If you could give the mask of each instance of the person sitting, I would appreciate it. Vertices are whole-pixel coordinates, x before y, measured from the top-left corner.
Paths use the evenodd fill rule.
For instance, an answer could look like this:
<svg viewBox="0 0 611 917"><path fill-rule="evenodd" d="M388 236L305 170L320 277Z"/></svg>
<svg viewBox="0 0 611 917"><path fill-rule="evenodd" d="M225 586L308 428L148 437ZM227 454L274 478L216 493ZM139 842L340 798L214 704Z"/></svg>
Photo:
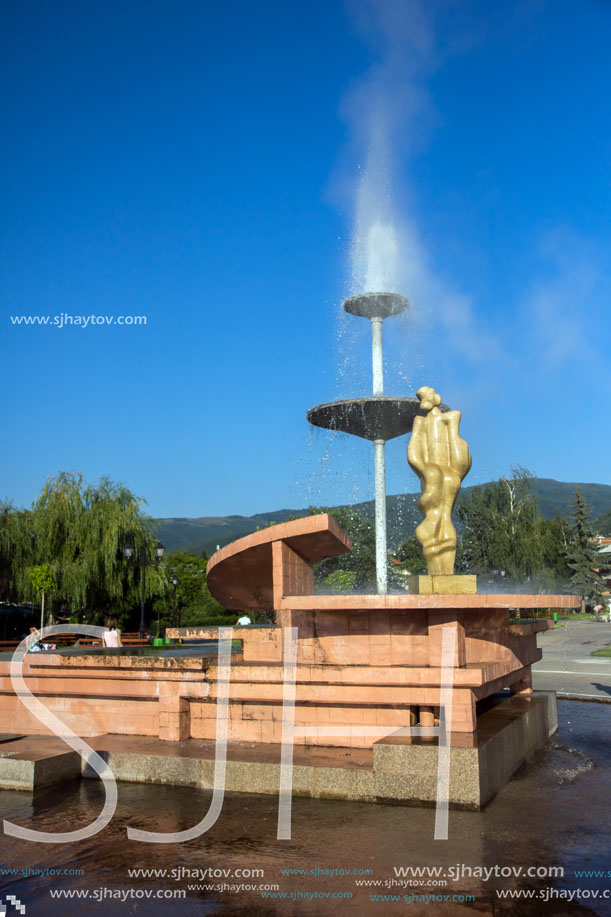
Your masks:
<svg viewBox="0 0 611 917"><path fill-rule="evenodd" d="M103 641L105 646L115 648L122 646L121 637L121 633L117 628L117 622L116 618L112 617L106 621L106 630L103 635Z"/></svg>
<svg viewBox="0 0 611 917"><path fill-rule="evenodd" d="M41 652L41 647L39 646L39 642L41 635L39 631L35 626L32 626L29 628L30 632L26 639L26 652Z"/></svg>
<svg viewBox="0 0 611 917"><path fill-rule="evenodd" d="M252 622L249 616L245 614L244 614L236 621L237 625L242 626L248 626L252 624Z"/></svg>

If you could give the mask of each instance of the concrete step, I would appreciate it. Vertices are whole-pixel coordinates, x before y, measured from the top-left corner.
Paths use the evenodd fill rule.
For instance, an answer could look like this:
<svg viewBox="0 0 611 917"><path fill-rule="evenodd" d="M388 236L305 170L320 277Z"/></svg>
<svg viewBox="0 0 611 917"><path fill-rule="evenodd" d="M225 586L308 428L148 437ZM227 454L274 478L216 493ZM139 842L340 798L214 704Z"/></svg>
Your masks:
<svg viewBox="0 0 611 917"><path fill-rule="evenodd" d="M8 736L2 743L0 749L0 788L34 791L52 786L62 782L80 777L81 767L81 757L58 738L46 736L12 737Z"/></svg>

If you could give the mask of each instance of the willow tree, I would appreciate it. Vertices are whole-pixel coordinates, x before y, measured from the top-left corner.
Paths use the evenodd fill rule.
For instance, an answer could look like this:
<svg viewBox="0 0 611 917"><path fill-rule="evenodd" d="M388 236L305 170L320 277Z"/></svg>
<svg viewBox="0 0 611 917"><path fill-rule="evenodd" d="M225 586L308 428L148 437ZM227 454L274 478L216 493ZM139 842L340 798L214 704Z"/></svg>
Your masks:
<svg viewBox="0 0 611 917"><path fill-rule="evenodd" d="M34 562L32 524L31 511L17 509L8 501L0 501L0 601L22 602L29 590L27 570Z"/></svg>
<svg viewBox="0 0 611 917"><path fill-rule="evenodd" d="M142 512L143 499L135 496L129 489L104 477L96 484L88 484L81 474L63 472L46 482L32 512L35 557L38 563L49 562L54 578L53 606L73 611L91 620L112 610L119 614L138 605L141 568L128 565L123 557L123 548L128 542L135 547L135 556L139 557L143 546L152 556L156 539L152 533L152 520ZM146 575L146 597L152 599L166 591L165 572L151 566Z"/></svg>

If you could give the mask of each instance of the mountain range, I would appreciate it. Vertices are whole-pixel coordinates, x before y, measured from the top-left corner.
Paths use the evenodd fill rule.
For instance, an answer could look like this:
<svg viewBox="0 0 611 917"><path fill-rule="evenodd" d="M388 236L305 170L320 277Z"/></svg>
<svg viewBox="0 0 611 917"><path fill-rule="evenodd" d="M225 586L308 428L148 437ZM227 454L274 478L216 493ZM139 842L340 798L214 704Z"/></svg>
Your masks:
<svg viewBox="0 0 611 917"><path fill-rule="evenodd" d="M209 554L233 540L267 526L271 522L281 522L292 516L305 514L305 510L283 509L247 516L240 515L188 518L165 518L155 520L157 534L168 552L188 551L200 554L204 551ZM611 534L611 485L559 482L552 479L533 478L532 489L538 500L540 511L545 518L552 518L558 513L568 517L571 512L571 505L577 485L591 507L594 530L599 534ZM387 496L387 523L389 548L394 549L413 532L422 518L416 506L420 493L407 493ZM369 519L374 520L374 505L373 500L353 505L355 512ZM463 487L460 496L466 496L477 487Z"/></svg>

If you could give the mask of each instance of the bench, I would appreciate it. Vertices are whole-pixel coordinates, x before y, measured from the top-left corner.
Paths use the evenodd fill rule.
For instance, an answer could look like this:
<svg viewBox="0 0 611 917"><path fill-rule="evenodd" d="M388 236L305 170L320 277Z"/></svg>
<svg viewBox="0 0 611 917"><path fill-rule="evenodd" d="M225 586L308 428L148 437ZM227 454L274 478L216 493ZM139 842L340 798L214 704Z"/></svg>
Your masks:
<svg viewBox="0 0 611 917"><path fill-rule="evenodd" d="M147 638L141 638L139 632L121 632L121 641L124 646L149 646Z"/></svg>
<svg viewBox="0 0 611 917"><path fill-rule="evenodd" d="M54 634L39 642L53 644L59 649L73 647L78 643L78 648L91 647L104 647L103 640L100 638L72 633L63 633L59 634ZM123 646L147 646L149 640L140 638L139 632L127 632L121 634L121 639ZM16 649L22 641L19 639L0 641L0 652L7 652Z"/></svg>

